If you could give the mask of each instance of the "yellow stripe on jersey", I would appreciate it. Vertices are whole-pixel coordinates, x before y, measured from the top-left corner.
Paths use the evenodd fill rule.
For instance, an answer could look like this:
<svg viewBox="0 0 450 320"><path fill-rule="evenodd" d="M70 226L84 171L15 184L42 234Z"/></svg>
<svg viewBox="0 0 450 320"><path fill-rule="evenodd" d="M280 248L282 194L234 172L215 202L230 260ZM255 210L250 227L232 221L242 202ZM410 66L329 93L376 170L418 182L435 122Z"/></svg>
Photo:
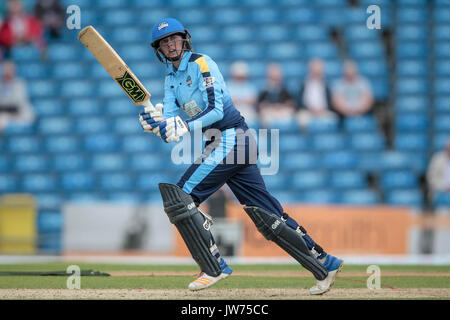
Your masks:
<svg viewBox="0 0 450 320"><path fill-rule="evenodd" d="M202 56L195 60L195 61L199 66L202 74L206 72L210 72L209 67L204 57Z"/></svg>

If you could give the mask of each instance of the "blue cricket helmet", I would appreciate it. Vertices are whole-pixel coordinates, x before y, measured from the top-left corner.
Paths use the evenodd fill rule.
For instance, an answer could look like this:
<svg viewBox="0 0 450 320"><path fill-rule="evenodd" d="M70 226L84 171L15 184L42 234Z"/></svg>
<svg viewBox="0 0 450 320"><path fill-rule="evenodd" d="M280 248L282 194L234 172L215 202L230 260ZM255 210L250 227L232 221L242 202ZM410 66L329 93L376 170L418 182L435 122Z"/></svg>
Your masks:
<svg viewBox="0 0 450 320"><path fill-rule="evenodd" d="M159 60L163 62L163 56L159 49L159 44L160 40L171 35L177 34L181 34L185 42L185 50L192 51L191 37L189 32L177 19L173 18L164 18L154 25L152 32L152 40L151 45L154 49L157 56ZM179 58L175 60L177 60L181 57L177 57Z"/></svg>

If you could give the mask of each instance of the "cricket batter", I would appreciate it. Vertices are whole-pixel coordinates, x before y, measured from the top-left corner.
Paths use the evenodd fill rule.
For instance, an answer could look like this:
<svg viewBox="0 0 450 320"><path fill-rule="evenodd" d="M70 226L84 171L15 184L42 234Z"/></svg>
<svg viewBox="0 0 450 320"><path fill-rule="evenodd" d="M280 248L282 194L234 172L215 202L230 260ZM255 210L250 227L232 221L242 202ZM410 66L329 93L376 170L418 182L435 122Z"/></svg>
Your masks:
<svg viewBox="0 0 450 320"><path fill-rule="evenodd" d="M191 291L204 289L229 276L233 271L221 257L210 230L211 218L197 207L226 183L228 185L256 226L266 239L273 241L313 274L317 281L316 285L310 289L310 294L319 295L329 290L343 265L343 261L325 252L307 233L305 229L285 213L281 205L267 190L255 160L257 153L250 150L254 138L245 132L249 129L245 121L233 104L222 75L214 61L207 55L194 53L189 32L180 22L172 18L164 18L153 27L151 44L158 59L167 66L163 104L147 107L140 114L139 119L144 131L156 133L166 142L178 142L182 136L200 127L207 138L209 129L213 129L221 134L212 135L207 141L201 158L190 166L177 184L160 183L159 186L166 214L180 233L194 259L201 269L199 277L188 286Z"/></svg>

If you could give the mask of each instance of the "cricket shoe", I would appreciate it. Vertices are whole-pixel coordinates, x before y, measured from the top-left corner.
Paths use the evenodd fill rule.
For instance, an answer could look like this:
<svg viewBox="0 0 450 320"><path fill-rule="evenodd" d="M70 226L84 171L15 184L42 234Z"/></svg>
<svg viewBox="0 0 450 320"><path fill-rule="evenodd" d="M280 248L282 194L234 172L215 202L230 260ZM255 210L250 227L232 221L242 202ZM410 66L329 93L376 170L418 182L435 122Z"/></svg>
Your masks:
<svg viewBox="0 0 450 320"><path fill-rule="evenodd" d="M329 291L334 283L338 272L341 270L344 264L344 261L327 253L326 259L324 265L328 272L327 277L323 280L317 280L316 285L310 288L310 295L321 295Z"/></svg>
<svg viewBox="0 0 450 320"><path fill-rule="evenodd" d="M196 280L190 283L188 287L190 290L195 291L201 290L209 287L213 285L219 281L228 277L234 271L226 264L225 259L221 258L220 266L222 270L222 273L216 277L210 276L205 273L206 272L201 272Z"/></svg>

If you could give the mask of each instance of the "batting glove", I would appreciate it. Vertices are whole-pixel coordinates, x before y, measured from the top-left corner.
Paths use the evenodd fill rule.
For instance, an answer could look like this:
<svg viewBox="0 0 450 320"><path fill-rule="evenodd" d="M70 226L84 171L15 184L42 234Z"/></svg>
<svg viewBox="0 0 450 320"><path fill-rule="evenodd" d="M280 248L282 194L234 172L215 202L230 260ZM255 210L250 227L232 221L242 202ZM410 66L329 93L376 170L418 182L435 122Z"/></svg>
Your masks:
<svg viewBox="0 0 450 320"><path fill-rule="evenodd" d="M182 120L179 116L166 119L159 124L159 133L162 139L167 143L172 141L177 142L179 141L180 137L187 133L190 130L186 122Z"/></svg>
<svg viewBox="0 0 450 320"><path fill-rule="evenodd" d="M141 112L139 116L139 120L144 131L147 132L152 132L159 135L159 126L158 128L159 123L163 120L163 104L159 103L154 106L153 106L150 102L149 105L144 108L144 112Z"/></svg>

